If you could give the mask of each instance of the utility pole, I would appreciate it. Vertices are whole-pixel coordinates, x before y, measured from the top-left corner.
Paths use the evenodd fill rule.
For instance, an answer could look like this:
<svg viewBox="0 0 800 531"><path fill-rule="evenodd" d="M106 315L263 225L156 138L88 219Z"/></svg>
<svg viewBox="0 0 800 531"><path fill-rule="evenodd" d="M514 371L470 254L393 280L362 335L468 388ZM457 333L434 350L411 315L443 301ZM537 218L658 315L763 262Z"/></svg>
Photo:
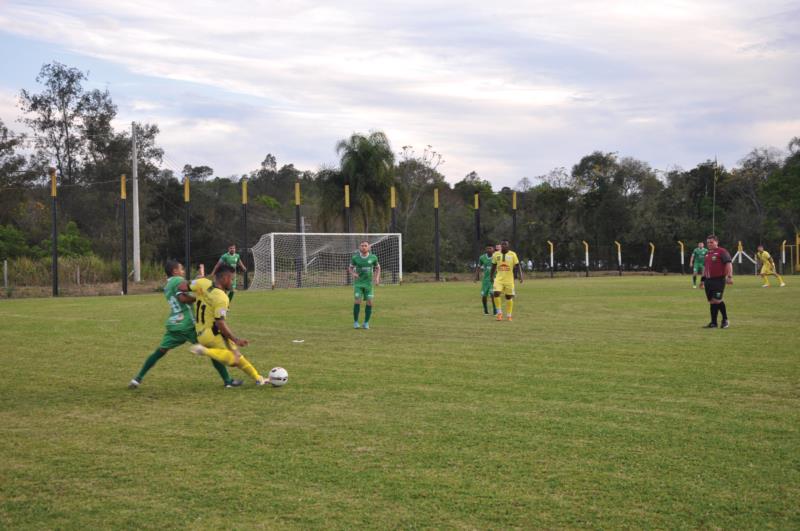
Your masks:
<svg viewBox="0 0 800 531"><path fill-rule="evenodd" d="M140 236L138 180L138 176L137 161L138 163L137 150L136 125L133 121L131 125L132 135L132 182L133 204L133 214L132 218L133 228L133 254L134 282L141 282Z"/></svg>

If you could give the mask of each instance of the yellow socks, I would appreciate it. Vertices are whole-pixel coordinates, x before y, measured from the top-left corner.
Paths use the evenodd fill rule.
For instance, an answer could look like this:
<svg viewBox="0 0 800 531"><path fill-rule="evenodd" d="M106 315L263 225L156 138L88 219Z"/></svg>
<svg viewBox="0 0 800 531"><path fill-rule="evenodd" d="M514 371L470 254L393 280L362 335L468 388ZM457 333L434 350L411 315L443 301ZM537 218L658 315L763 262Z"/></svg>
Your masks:
<svg viewBox="0 0 800 531"><path fill-rule="evenodd" d="M512 316L514 301L513 299L510 299L506 301L507 305L507 316L510 317Z"/></svg>
<svg viewBox="0 0 800 531"><path fill-rule="evenodd" d="M497 309L498 313L502 313L501 298L499 297L493 297L494 302L495 306Z"/></svg>
<svg viewBox="0 0 800 531"><path fill-rule="evenodd" d="M260 375L253 365L242 355L239 359L238 367L250 377L257 381L260 379Z"/></svg>

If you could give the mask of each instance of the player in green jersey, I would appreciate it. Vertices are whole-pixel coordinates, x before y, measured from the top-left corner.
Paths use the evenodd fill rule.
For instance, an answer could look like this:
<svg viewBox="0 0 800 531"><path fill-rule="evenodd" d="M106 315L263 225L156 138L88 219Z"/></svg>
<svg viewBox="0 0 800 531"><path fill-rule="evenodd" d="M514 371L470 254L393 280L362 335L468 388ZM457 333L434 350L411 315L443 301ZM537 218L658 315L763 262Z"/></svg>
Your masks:
<svg viewBox="0 0 800 531"><path fill-rule="evenodd" d="M696 281L697 275L701 275L701 284L705 260L705 257L708 251L705 247L703 242L698 242L697 247L692 252L690 259L690 267L693 271L692 278L692 287L696 289L697 285Z"/></svg>
<svg viewBox="0 0 800 531"><path fill-rule="evenodd" d="M223 254L215 265L211 273L212 278L216 273L218 268L222 265L227 265L231 267L237 272L240 268L246 276L247 270L240 258L240 255L236 252L236 248L235 244L231 244L228 248L227 252ZM237 276L234 274L232 286L228 293L229 301L233 300L237 283Z"/></svg>
<svg viewBox="0 0 800 531"><path fill-rule="evenodd" d="M363 324L363 329L369 329L369 321L371 316L374 296L373 281L375 286L380 284L380 273L381 269L377 256L370 252L370 245L368 241L362 241L359 246L359 252L353 255L348 270L353 277L354 293L354 305L353 309L354 321L354 329L360 328L359 321L360 309L362 300L366 301L365 316Z"/></svg>
<svg viewBox="0 0 800 531"><path fill-rule="evenodd" d="M481 293L484 315L490 315L488 311L487 298L491 300L493 309L492 316L497 313L493 297L491 297L493 282L491 271L492 269L492 257L495 251L495 246L489 244L484 251L486 252L479 257L476 272L475 281L479 280L482 272L483 277L481 289Z"/></svg>
<svg viewBox="0 0 800 531"><path fill-rule="evenodd" d="M185 272L183 265L179 262L174 260L168 260L165 265L165 271L169 278L164 288L164 294L170 307L170 313L165 324L166 330L160 345L146 360L139 372L129 383L129 388L134 389L139 387L146 373L169 351L187 342L191 344L197 343L194 318L191 305L195 301L192 296L180 290L179 287L185 280L184 276ZM222 378L226 387L239 387L243 381L231 379L225 366L216 360L211 361Z"/></svg>

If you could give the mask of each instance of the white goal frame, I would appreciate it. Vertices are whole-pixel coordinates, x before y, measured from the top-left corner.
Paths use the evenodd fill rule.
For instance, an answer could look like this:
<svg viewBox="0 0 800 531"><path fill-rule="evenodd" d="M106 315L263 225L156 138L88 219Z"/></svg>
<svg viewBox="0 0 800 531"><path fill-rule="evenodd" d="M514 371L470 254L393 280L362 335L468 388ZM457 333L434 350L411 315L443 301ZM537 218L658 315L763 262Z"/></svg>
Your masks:
<svg viewBox="0 0 800 531"><path fill-rule="evenodd" d="M369 241L372 247L374 242L393 238L397 238L397 266L396 270L388 264L382 264L381 284L401 284L403 276L402 233L332 233L310 232L275 232L262 235L258 242L249 249L253 259L254 266L253 277L249 289L264 289L336 286L344 286L352 283L352 279L346 274L350 256L358 251L358 242L365 240ZM350 239L354 249L335 253L345 257L346 265L342 262L341 275L341 283L337 280L326 283L322 286L318 283L312 281L310 286L298 279L308 274L307 268L313 260L309 261L306 239L318 237L337 237L341 239ZM292 282L283 282L278 280L280 271L276 271L276 249L275 242L282 237L294 237L301 241L298 259L298 270L296 276L291 277L292 273L287 273L291 278ZM301 274L299 267L303 269Z"/></svg>

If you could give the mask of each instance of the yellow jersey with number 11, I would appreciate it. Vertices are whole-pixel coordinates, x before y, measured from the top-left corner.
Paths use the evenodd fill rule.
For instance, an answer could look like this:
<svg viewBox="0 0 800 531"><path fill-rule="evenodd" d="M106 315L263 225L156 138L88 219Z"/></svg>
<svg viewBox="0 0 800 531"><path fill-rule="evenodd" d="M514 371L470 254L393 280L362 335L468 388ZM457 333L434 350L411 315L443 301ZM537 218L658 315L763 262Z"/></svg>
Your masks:
<svg viewBox="0 0 800 531"><path fill-rule="evenodd" d="M195 311L195 326L198 336L206 330L210 330L216 335L220 334L214 323L215 319L224 319L227 313L229 302L228 295L221 289L215 287L211 281L204 278L191 281L190 290L196 294Z"/></svg>

